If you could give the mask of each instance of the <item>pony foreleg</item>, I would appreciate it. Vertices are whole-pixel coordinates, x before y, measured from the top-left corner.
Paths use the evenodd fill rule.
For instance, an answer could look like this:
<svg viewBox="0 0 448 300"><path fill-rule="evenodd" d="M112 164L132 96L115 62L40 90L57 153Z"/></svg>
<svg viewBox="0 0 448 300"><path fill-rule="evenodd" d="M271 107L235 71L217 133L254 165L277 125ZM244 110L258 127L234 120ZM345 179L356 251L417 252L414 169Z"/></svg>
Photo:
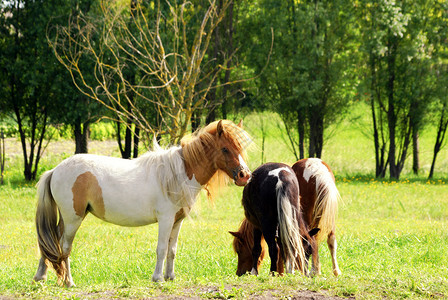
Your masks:
<svg viewBox="0 0 448 300"><path fill-rule="evenodd" d="M315 246L315 250L313 250L312 257L312 265L310 273L310 276L314 276L322 274L321 273L321 265L319 259L319 250L318 246L319 244L316 240Z"/></svg>
<svg viewBox="0 0 448 300"><path fill-rule="evenodd" d="M251 275L252 275L258 276L258 261L261 254L262 249L261 244L261 240L262 232L259 230L254 228L253 233L254 242L252 250L253 268L252 266Z"/></svg>
<svg viewBox="0 0 448 300"><path fill-rule="evenodd" d="M46 280L47 278L47 270L48 268L45 262L45 258L43 257L41 257L39 261L39 263L37 271L34 277L33 276L33 280L37 282L37 281Z"/></svg>
<svg viewBox="0 0 448 300"><path fill-rule="evenodd" d="M159 224L158 233L157 256L157 260L155 269L152 277L152 281L159 282L163 281L163 266L165 259L167 255L168 245L174 222L174 216L169 217L171 218L165 217L158 220Z"/></svg>
<svg viewBox="0 0 448 300"><path fill-rule="evenodd" d="M332 260L333 268L333 273L336 277L337 276L341 275L341 272L338 266L336 255L337 248L337 244L335 235L334 231L331 231L327 239L328 248L329 248Z"/></svg>
<svg viewBox="0 0 448 300"><path fill-rule="evenodd" d="M175 278L174 267L174 261L176 254L178 238L183 219L180 219L174 223L171 233L168 246L168 250L166 263L165 280L172 280Z"/></svg>

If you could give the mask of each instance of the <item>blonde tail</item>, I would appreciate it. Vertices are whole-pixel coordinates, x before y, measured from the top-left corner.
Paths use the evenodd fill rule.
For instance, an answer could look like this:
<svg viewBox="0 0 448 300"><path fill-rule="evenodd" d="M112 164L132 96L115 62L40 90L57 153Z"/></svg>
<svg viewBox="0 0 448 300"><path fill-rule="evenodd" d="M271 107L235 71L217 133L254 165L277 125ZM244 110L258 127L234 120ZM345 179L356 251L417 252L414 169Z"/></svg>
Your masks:
<svg viewBox="0 0 448 300"><path fill-rule="evenodd" d="M58 209L50 189L50 184L52 176L52 171L48 171L42 176L37 185L38 187L38 202L35 222L37 231L38 243L42 257L46 260L50 262L55 270L58 277L58 283L61 284L65 279L67 275L67 271L65 261L67 259L67 255L63 255L61 246L59 241L63 231L63 221L58 213ZM59 223L58 220L58 214L59 216Z"/></svg>
<svg viewBox="0 0 448 300"><path fill-rule="evenodd" d="M335 224L338 207L338 203L340 200L340 194L330 173L327 172L323 173L317 173L315 177L316 181L316 191L317 197L313 214L313 221L312 228L321 228L316 238L319 241L326 239L329 233L335 230Z"/></svg>

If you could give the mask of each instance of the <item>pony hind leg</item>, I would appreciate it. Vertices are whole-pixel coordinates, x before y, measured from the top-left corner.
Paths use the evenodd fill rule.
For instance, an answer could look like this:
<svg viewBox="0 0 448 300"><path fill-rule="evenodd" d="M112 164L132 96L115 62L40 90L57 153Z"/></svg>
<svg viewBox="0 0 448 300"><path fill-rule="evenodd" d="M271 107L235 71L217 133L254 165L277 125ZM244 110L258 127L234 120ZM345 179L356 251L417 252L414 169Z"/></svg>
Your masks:
<svg viewBox="0 0 448 300"><path fill-rule="evenodd" d="M280 248L277 243L275 235L276 233L276 227L273 231L271 228L266 228L269 226L264 226L263 235L265 239L268 246L269 254L271 260L271 264L270 271L272 275L279 271L278 268L277 264L279 253L279 248ZM286 271L288 273L288 267ZM289 273L291 273L291 269L290 271Z"/></svg>
<svg viewBox="0 0 448 300"><path fill-rule="evenodd" d="M62 261L65 266L65 275L64 282L66 287L70 288L75 286L71 273L70 265L70 261L69 257L72 249L72 246L75 235L81 224L83 219L79 217L72 221L65 224L60 242L62 253Z"/></svg>
<svg viewBox="0 0 448 300"><path fill-rule="evenodd" d="M334 275L337 276L341 275L341 272L339 268L336 256L337 246L336 237L334 231L331 231L327 239L327 244L330 251L331 257L332 258L333 272Z"/></svg>
<svg viewBox="0 0 448 300"><path fill-rule="evenodd" d="M261 241L262 233L259 229L254 228L253 231L253 237L254 241L252 251L252 261L253 267L252 265L251 275L253 275L257 276L258 274L258 261L262 251Z"/></svg>
<svg viewBox="0 0 448 300"><path fill-rule="evenodd" d="M166 262L165 280L174 280L175 276L174 269L174 262L176 254L178 238L181 227L183 220L184 219L180 219L180 220L175 221L171 233L168 245L167 257Z"/></svg>
<svg viewBox="0 0 448 300"><path fill-rule="evenodd" d="M41 281L45 281L47 278L47 274L48 266L47 266L45 257L42 256L39 261L39 263L37 271L33 279L36 282Z"/></svg>

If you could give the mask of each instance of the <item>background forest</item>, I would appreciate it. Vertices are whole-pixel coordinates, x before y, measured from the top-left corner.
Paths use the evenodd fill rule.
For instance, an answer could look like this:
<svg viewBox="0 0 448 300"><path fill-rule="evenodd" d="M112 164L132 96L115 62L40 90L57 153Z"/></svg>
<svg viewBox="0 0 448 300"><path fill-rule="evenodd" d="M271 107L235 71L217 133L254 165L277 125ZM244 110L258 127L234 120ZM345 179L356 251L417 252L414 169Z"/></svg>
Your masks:
<svg viewBox="0 0 448 300"><path fill-rule="evenodd" d="M2 0L0 11L0 299L24 298L43 299L165 298L248 299L346 297L361 299L444 299L448 297L448 151L446 147L448 122L448 2L444 0L332 0L224 0L162 1L118 0ZM333 276L329 251L324 242L319 247L323 273L317 277L293 276L270 276L267 257L258 276L235 276L237 258L232 247L233 237L227 232L236 230L244 216L241 200L242 188L232 185L223 189L214 204L208 203L204 192L183 226L179 239L175 281L151 283L151 275L156 263L157 226L119 227L88 215L74 241L71 266L77 287L70 289L58 287L55 272L50 271L46 282L32 283L40 255L36 243L36 181L44 171L51 169L75 152L134 158L151 148L154 138L164 147L176 143L199 127L221 118L244 121L245 128L254 138L254 147L248 152L251 171L267 160L291 164L301 157L322 157L332 168L341 197L337 221L338 259L342 275Z"/></svg>
<svg viewBox="0 0 448 300"><path fill-rule="evenodd" d="M336 125L346 118L356 122L352 113L358 103L366 103L364 113L369 115L368 129L358 134L368 134L372 141L370 150L375 159L375 177L399 179L407 158L412 156L414 173L419 171L419 137L429 125L436 130L429 131L433 146L432 162L428 176L433 177L437 167L437 156L445 143L448 124L448 58L447 39L448 2L439 0L382 1L320 1L279 1L269 0L247 1L110 1L74 0L20 1L2 1L0 19L0 122L3 137L18 136L22 144L25 180L36 180L40 158L47 144L56 133L65 132L76 141L75 153L88 152L90 126L99 121L112 123L122 158L137 157L139 148L148 148L155 136L163 144L176 144L185 134L218 118L240 119L254 112L273 111L280 116L289 149L296 158L322 156L326 138L339 129Z"/></svg>

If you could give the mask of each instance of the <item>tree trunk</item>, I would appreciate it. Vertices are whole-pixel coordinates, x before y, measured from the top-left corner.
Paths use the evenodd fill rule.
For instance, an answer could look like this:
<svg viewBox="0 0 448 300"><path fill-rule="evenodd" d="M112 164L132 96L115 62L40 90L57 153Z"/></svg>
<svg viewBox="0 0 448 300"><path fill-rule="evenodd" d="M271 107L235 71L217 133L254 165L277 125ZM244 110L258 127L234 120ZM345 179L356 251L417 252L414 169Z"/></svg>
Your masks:
<svg viewBox="0 0 448 300"><path fill-rule="evenodd" d="M136 126L135 125L134 136L134 143L133 158L137 158L139 153L139 152L138 148L139 144L140 128Z"/></svg>
<svg viewBox="0 0 448 300"><path fill-rule="evenodd" d="M297 111L297 115L298 117L297 122L299 138L299 158L302 159L305 157L305 149L304 145L305 137L305 115L301 109L298 109Z"/></svg>
<svg viewBox="0 0 448 300"><path fill-rule="evenodd" d="M436 160L438 154L444 141L448 127L448 118L446 117L447 103L444 103L439 122L437 133L436 141L434 146L433 157L431 165L430 172L428 178L429 179L433 178Z"/></svg>
<svg viewBox="0 0 448 300"><path fill-rule="evenodd" d="M30 181L35 180L36 178L39 160L42 153L42 146L46 130L47 114L46 110L42 109L41 113L43 114L42 126L42 130L40 133L38 127L38 123L37 100L33 99L30 104L30 110L32 110L30 118L31 118L30 131L30 149L29 156L27 151L26 136L22 117L16 103L14 103L14 110L16 117L17 122L19 129L20 138L22 146L24 161L24 174L25 180ZM36 144L38 147L35 154Z"/></svg>
<svg viewBox="0 0 448 300"><path fill-rule="evenodd" d="M75 154L86 153L88 153L88 143L90 127L90 122L88 121L82 124L79 118L74 125L75 148Z"/></svg>
<svg viewBox="0 0 448 300"><path fill-rule="evenodd" d="M116 122L117 126L117 140L122 159L127 159L131 158L132 140L132 133L129 124L126 124L126 127L124 139L124 146L122 142L121 129L121 123L122 122L118 121Z"/></svg>
<svg viewBox="0 0 448 300"><path fill-rule="evenodd" d="M393 37L389 37L389 47L387 61L388 80L386 86L387 93L388 99L388 108L387 112L389 135L389 162L390 178L398 180L400 175L400 171L398 166L396 162L396 131L397 117L395 107L394 91L395 75L396 43Z"/></svg>
<svg viewBox="0 0 448 300"><path fill-rule="evenodd" d="M413 167L412 167L414 175L418 175L419 171L419 164L420 166L419 159L419 138L418 131L415 126L414 126L412 130L412 134L413 156Z"/></svg>
<svg viewBox="0 0 448 300"><path fill-rule="evenodd" d="M308 116L309 120L309 157L314 157L321 158L322 151L323 145L323 115L319 112L319 110L316 106Z"/></svg>
<svg viewBox="0 0 448 300"><path fill-rule="evenodd" d="M134 124L130 123L126 124L126 127L124 139L124 145L122 140L121 131L121 121L116 121L117 129L117 141L121 155L122 159L130 159L131 157L135 158L138 157L138 148L139 142L140 128Z"/></svg>

